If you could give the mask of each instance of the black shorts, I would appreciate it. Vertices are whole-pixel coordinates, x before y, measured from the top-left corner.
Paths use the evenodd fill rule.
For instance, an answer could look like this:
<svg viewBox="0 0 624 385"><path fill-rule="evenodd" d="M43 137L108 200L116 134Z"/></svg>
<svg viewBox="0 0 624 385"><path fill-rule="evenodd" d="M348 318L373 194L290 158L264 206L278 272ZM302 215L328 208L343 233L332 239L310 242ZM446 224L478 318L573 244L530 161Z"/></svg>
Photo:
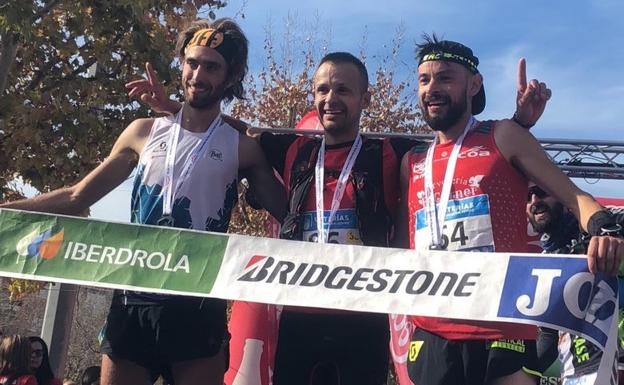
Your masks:
<svg viewBox="0 0 624 385"><path fill-rule="evenodd" d="M152 377L157 378L160 374L171 383L171 364L201 358L213 357L224 347L227 359L229 336L226 323L226 301L217 299L176 296L157 304L124 304L122 297L116 297L113 301L104 327L101 352L111 357L130 361L148 369Z"/></svg>
<svg viewBox="0 0 624 385"><path fill-rule="evenodd" d="M386 384L389 360L389 324L387 315L364 313L325 314L301 313L286 311L281 316L273 379L273 385L379 385Z"/></svg>
<svg viewBox="0 0 624 385"><path fill-rule="evenodd" d="M471 340L453 341L445 339L418 328L413 334L410 344L407 363L409 376L414 384L441 385L482 385L491 383L495 379L509 375L521 370L536 377L536 382L541 374L537 369L537 357L535 341L523 340Z"/></svg>

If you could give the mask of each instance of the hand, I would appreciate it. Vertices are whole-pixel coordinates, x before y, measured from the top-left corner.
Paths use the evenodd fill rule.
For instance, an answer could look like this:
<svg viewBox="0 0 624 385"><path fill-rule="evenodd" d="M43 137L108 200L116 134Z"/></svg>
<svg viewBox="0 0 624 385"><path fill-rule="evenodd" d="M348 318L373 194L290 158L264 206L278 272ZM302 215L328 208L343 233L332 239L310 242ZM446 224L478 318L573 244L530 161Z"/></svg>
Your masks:
<svg viewBox="0 0 624 385"><path fill-rule="evenodd" d="M169 99L166 94L165 87L161 84L154 71L150 63L146 63L146 67L147 79L134 80L126 84L125 87L130 90L128 94L131 98L140 94L139 99L150 107L154 111L160 113L175 114L180 108L180 104Z"/></svg>
<svg viewBox="0 0 624 385"><path fill-rule="evenodd" d="M608 236L593 236L590 240L587 251L588 261L588 265L590 272L595 273L599 272L611 275L617 275L619 269L620 263L624 258L624 239Z"/></svg>
<svg viewBox="0 0 624 385"><path fill-rule="evenodd" d="M543 113L546 105L552 94L551 90L543 83L533 78L527 85L526 68L526 62L524 58L521 58L518 64L517 91L515 119L519 124L525 127L531 127L536 123Z"/></svg>

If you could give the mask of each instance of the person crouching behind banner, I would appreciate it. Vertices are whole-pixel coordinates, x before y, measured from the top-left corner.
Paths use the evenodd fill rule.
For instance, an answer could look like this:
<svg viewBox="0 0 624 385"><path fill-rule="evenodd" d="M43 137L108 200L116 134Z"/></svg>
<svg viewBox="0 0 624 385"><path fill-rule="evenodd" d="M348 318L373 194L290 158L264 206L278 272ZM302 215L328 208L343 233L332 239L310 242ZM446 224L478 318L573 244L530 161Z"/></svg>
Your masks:
<svg viewBox="0 0 624 385"><path fill-rule="evenodd" d="M525 205L529 176L571 208L583 226L595 234L603 227L612 223L613 219L590 195L581 191L550 161L537 141L527 130L511 120L478 122L473 116L482 112L485 107L485 94L482 76L477 69L479 61L470 48L456 42L437 39L434 34L419 45L418 92L424 120L438 134L432 145L415 147L403 157L401 168L402 207L397 235L402 243L427 255L434 251L521 252L527 249ZM537 330L535 326L505 323L478 322L414 316L416 328L411 341L414 351L407 363L411 380L417 385L482 385L534 385L539 375L535 343ZM613 237L593 237L588 253L589 270L615 274L624 253L624 241Z"/></svg>
<svg viewBox="0 0 624 385"><path fill-rule="evenodd" d="M526 214L533 229L541 236L540 243L544 253L557 254L585 254L589 238L587 234L582 232L574 215L558 201L538 186L532 184L529 188L526 209ZM562 385L577 385L594 384L602 355L602 350L589 341L581 337L546 328L540 328L540 332L537 342L538 359L543 368L549 367L557 358L557 351L560 358ZM624 225L624 213L621 208L608 210L615 215L615 224ZM623 282L620 278L620 320L623 314L622 303L624 299ZM624 368L621 362L619 366L620 381L623 381ZM613 229L615 235L624 236L624 232L620 231L618 235L617 226ZM620 359L622 359L623 345L619 340ZM620 334L624 331L620 323ZM622 276L621 269L618 275Z"/></svg>
<svg viewBox="0 0 624 385"><path fill-rule="evenodd" d="M37 381L30 367L31 349L29 338L22 336L15 335L13 336L5 336L0 339L0 385L37 385Z"/></svg>
<svg viewBox="0 0 624 385"><path fill-rule="evenodd" d="M220 232L227 232L233 206L237 198L238 177L246 177L259 203L280 221L285 211L283 186L276 179L257 142L232 128L221 116L221 102L243 97L243 79L247 70L248 41L237 24L227 18L213 21L198 20L179 34L176 49L181 64L185 103L176 116L154 119L138 119L131 123L119 137L107 159L77 184L23 201L13 202L3 207L75 215L97 201L121 183L137 168L132 198L131 219L135 223ZM226 300L165 295L117 290L114 295L104 331L101 383L105 385L147 385L160 375L177 385L221 385L227 364L228 336L226 325Z"/></svg>

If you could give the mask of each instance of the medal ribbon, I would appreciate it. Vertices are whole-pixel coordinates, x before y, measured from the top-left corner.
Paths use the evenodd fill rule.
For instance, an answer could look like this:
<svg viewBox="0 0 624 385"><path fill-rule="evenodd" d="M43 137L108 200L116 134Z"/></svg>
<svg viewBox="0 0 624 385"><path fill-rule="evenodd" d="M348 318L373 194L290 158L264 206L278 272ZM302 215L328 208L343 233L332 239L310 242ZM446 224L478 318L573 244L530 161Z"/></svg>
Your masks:
<svg viewBox="0 0 624 385"><path fill-rule="evenodd" d="M435 249L442 249L443 244L442 233L454 175L455 168L460 150L465 137L476 122L473 116L467 123L460 137L456 140L447 164L444 179L440 200L439 207L436 207L436 202L433 183L433 157L436 143L438 142L438 136L435 137L426 154L425 169L424 202L427 224L430 230L431 236L431 247Z"/></svg>
<svg viewBox="0 0 624 385"><path fill-rule="evenodd" d="M362 139L360 135L357 135L348 155L339 177L333 197L329 216L327 221L328 225L327 231L324 228L324 168L325 142L325 138L323 138L318 154L315 170L316 215L317 223L317 243L325 243L329 229L337 211L344 193L351 171L362 145Z"/></svg>
<svg viewBox="0 0 624 385"><path fill-rule="evenodd" d="M209 140L216 129L221 123L221 114L217 115L189 156L186 160L184 164L175 186L175 191L173 188L173 176L176 153L180 132L182 130L181 123L183 107L178 114L170 132L165 162L165 173L162 192L163 198L163 208L162 213L163 217L171 216L172 211L172 207L175 197L179 192L182 186L191 173L196 163L203 155L207 149Z"/></svg>

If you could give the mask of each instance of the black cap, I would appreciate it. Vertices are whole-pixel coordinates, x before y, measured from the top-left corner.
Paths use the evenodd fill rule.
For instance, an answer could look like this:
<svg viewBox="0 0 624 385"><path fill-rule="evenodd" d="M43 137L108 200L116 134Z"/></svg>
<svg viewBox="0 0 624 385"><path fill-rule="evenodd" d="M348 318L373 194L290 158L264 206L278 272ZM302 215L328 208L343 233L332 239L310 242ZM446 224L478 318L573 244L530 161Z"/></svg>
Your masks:
<svg viewBox="0 0 624 385"><path fill-rule="evenodd" d="M479 73L478 68L479 61L470 48L458 42L444 40L430 43L423 46L419 53L420 58L419 65L428 61L436 61L440 60L453 62L461 65L465 67L474 74ZM486 103L486 98L483 83L480 89L476 95L472 99L472 114L477 115L484 110Z"/></svg>

